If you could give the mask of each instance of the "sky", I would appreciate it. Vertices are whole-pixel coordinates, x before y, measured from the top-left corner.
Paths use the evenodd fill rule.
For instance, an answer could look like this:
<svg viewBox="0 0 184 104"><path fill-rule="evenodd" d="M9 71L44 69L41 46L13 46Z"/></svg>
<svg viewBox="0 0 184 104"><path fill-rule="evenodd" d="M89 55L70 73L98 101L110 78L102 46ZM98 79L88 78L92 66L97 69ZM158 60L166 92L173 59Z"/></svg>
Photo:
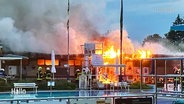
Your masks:
<svg viewBox="0 0 184 104"><path fill-rule="evenodd" d="M67 41L68 37L67 24L69 18L70 32L70 51L74 53L81 53L81 44L84 44L86 42L92 42L99 39L103 36L114 37L115 35L119 35L120 19L120 0L70 0L70 11L68 16L67 10L68 8L68 0L4 0L0 0L0 37L1 43L8 47L13 51L24 52L42 52L47 53L54 49L59 54L67 53ZM123 35L129 39L128 41L140 43L149 35L152 35L156 33L163 37L165 33L169 32L170 27L179 13L181 17L184 17L184 0L123 0L123 18L124 34ZM113 40L118 43L117 38Z"/></svg>
<svg viewBox="0 0 184 104"><path fill-rule="evenodd" d="M124 17L123 15L124 22L123 20L124 26L124 27L128 33L129 38L134 41L142 42L148 35L152 35L156 33L163 37L165 33L169 32L170 28L170 27L175 20L178 14L180 14L181 17L184 17L184 8L183 6L184 0L123 0L124 7L123 11ZM119 6L119 0L110 0L108 3L106 11L112 11L110 12L117 11L114 13L114 17L116 14L115 20L111 20L113 21L112 24L116 25L117 28L118 26L118 20L119 12L117 7Z"/></svg>

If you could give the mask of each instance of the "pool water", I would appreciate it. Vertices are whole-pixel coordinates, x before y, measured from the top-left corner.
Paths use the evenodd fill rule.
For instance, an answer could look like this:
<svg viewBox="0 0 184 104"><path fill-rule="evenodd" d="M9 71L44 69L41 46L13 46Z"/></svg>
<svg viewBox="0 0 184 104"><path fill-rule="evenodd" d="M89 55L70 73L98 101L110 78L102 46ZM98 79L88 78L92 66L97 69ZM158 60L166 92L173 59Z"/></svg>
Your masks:
<svg viewBox="0 0 184 104"><path fill-rule="evenodd" d="M37 98L50 97L61 97L74 96L79 96L79 92L77 91L66 91L68 92L64 91L66 92L38 92L36 95Z"/></svg>
<svg viewBox="0 0 184 104"><path fill-rule="evenodd" d="M25 99L30 98L42 98L57 97L67 97L82 96L101 96L116 95L122 95L126 93L124 92L116 91L112 91L96 90L75 90L71 91L40 91L35 94L35 92L28 92L25 94L11 94L10 92L4 93L0 93L0 100L7 99L20 99L20 98L22 99L27 98Z"/></svg>

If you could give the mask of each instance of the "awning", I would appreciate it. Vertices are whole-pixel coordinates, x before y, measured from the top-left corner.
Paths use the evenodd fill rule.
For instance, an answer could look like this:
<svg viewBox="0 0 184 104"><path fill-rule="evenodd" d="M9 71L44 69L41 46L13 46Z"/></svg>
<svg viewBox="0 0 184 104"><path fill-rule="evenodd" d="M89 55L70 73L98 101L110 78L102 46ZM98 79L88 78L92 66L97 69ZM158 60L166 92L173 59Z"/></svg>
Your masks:
<svg viewBox="0 0 184 104"><path fill-rule="evenodd" d="M1 61L4 60L20 60L20 79L22 79L22 60L24 59L28 59L28 57L18 55L10 54L3 54L5 55L1 55L0 58L0 70L2 68L1 65Z"/></svg>
<svg viewBox="0 0 184 104"><path fill-rule="evenodd" d="M17 60L28 59L28 57L17 55L10 54L7 54L0 56L0 60Z"/></svg>

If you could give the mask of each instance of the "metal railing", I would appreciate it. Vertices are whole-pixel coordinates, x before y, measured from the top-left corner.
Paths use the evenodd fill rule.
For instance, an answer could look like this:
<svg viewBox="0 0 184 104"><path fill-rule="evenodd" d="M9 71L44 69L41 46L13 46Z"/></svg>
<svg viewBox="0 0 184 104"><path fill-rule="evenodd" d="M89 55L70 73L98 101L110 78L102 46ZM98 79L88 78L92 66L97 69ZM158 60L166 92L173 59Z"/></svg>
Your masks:
<svg viewBox="0 0 184 104"><path fill-rule="evenodd" d="M109 104L115 104L115 99L121 98L119 99L130 98L152 98L152 104L154 104L155 100L154 102L154 94L139 94L135 95L133 94L129 94L131 95L127 95L113 96L115 95L109 96L80 96L64 97L54 97L38 98L27 98L21 99L23 98L11 99L4 99L0 100L0 102L6 102L12 104L14 103L21 104L21 102L26 102L28 103L34 101L34 102L37 101L38 103L38 101L42 102L40 101L46 101L44 100L49 101L56 100L60 102L64 100L66 101L66 104L74 104L70 102L73 100L77 100L76 101L83 99L84 100L94 99L99 100L99 99L103 100L102 99L106 100L107 99L111 99L111 103ZM85 104L91 104L87 102L86 102ZM79 103L74 103L77 104Z"/></svg>

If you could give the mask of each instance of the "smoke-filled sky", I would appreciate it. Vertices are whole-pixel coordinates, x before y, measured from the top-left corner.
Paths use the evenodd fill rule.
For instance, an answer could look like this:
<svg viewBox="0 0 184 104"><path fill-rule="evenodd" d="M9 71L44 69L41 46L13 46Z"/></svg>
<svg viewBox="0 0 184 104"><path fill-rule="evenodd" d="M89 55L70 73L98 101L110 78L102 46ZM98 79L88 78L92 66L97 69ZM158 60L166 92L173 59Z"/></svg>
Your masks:
<svg viewBox="0 0 184 104"><path fill-rule="evenodd" d="M0 39L3 44L9 47L12 51L25 52L51 52L52 49L58 53L63 54L67 53L67 41L68 35L66 26L68 18L70 21L70 53L82 53L81 45L82 45L86 42L93 42L93 40L99 41L97 40L103 36L114 37L119 36L119 24L120 4L120 0L70 0L70 15L67 14L67 10L68 6L67 1L69 0L0 0ZM124 28L126 31L124 35L128 42L136 42L141 43L142 41L147 35L151 35L155 33L162 35L167 32L178 14L181 14L182 18L184 16L182 10L184 9L183 5L184 1L182 0L151 0L147 1L141 0L124 0L124 14L123 18L124 22Z"/></svg>

